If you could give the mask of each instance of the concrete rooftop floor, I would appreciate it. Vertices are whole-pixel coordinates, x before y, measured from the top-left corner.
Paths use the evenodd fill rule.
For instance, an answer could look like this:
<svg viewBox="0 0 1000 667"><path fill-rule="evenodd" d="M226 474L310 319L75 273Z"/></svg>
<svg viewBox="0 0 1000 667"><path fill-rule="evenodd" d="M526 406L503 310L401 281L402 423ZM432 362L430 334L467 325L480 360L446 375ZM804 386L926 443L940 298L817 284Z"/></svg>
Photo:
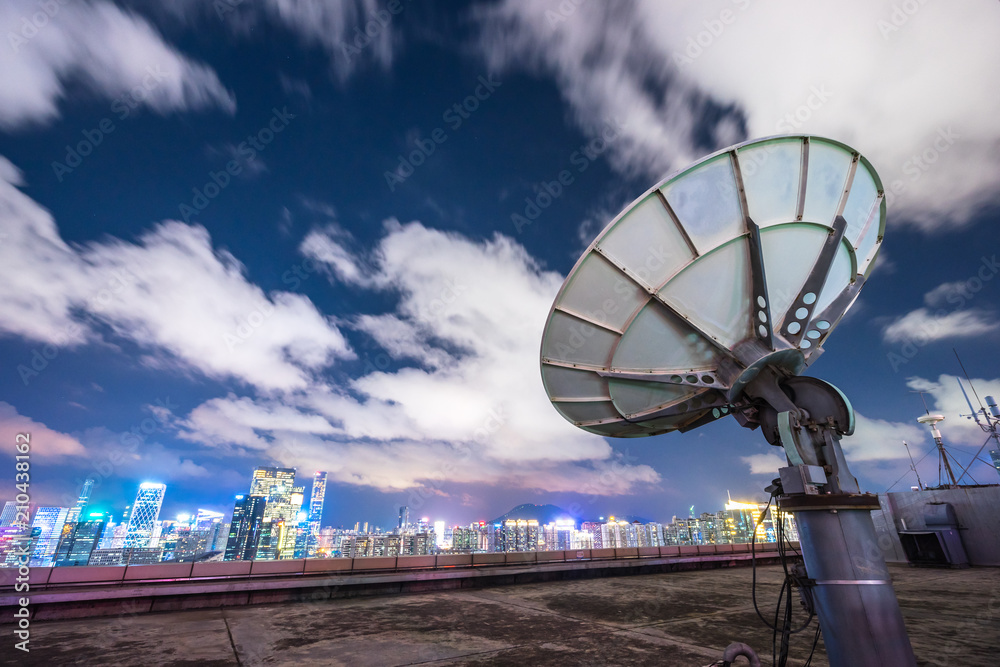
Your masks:
<svg viewBox="0 0 1000 667"><path fill-rule="evenodd" d="M751 569L737 568L540 583L500 587L140 615L31 623L30 655L6 647L0 654L4 664L71 665L454 665L709 665L731 641L741 641L756 649L765 665L771 664L771 633L756 617L750 599ZM1000 569L982 568L961 570L923 569L893 566L892 574L919 665L1000 665ZM778 566L758 567L758 604L772 613L782 575ZM801 665L810 650L813 628L792 637L791 664ZM821 639L813 665L828 665Z"/></svg>

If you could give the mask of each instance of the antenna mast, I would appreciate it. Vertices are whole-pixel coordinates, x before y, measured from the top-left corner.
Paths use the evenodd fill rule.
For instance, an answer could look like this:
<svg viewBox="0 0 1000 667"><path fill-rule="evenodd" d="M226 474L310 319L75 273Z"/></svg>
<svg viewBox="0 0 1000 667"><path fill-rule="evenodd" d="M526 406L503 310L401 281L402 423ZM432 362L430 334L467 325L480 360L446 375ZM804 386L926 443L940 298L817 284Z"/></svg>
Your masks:
<svg viewBox="0 0 1000 667"><path fill-rule="evenodd" d="M918 483L918 487L921 491L925 489L923 486L914 462L910 451L907 443L904 439L903 444L907 451L911 464L911 470L915 473Z"/></svg>
<svg viewBox="0 0 1000 667"><path fill-rule="evenodd" d="M992 438L998 444L997 454L994 458L994 466L1000 473L1000 435L998 435L998 425L1000 425L1000 410L994 397L989 395L985 397L987 407L984 407L966 370L956 350L953 348L956 357L970 386L980 405L980 410L975 410L962 384L960 379L956 378L970 410L970 415L960 415L974 420L984 433L988 434L987 438L967 467L963 470L959 480L963 478L976 460L980 460L979 455ZM982 422L979 417L980 412L984 418Z"/></svg>
<svg viewBox="0 0 1000 667"><path fill-rule="evenodd" d="M928 414L920 417L916 420L920 423L928 424L930 426L933 438L938 450L939 458L939 485L942 486L941 481L942 468L950 481L949 488L954 487L958 485L950 464L947 453L943 444L941 433L937 427L937 424L945 419L945 416L940 414Z"/></svg>

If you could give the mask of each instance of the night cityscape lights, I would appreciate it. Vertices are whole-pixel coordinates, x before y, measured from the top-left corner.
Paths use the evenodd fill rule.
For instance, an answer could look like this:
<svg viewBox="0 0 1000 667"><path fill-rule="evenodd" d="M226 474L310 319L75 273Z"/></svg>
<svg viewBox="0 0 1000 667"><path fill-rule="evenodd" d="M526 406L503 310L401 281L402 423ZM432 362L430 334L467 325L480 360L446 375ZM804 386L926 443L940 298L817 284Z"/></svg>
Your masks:
<svg viewBox="0 0 1000 667"><path fill-rule="evenodd" d="M565 516L541 524L538 519L514 517L456 525L441 519L411 517L409 506L399 506L398 521L387 529L362 520L349 527L322 526L327 473L318 471L313 475L309 503L305 503L304 486L296 486L295 468L256 467L252 474L247 493L235 496L233 510L229 514L203 509L179 514L173 519L160 518L166 484L141 482L133 501L120 513L88 511L93 482L86 480L75 507L33 506L30 524L16 524L16 503L7 501L0 517L0 566L16 566L16 552L27 542L32 567L147 564L162 562L273 560L300 558L346 558L464 553L521 552L604 548L747 543L755 535L758 542L775 542L777 520L783 521L786 535L793 541L798 537L790 515L780 515L763 504L729 501L721 511L673 518L668 522L628 520L611 516L580 520Z"/></svg>

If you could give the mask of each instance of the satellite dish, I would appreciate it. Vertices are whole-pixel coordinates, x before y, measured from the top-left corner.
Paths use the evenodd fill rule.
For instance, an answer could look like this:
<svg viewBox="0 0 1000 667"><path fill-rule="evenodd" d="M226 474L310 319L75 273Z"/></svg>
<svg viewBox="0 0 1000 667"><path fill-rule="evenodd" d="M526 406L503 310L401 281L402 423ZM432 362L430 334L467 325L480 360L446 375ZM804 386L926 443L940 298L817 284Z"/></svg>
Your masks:
<svg viewBox="0 0 1000 667"><path fill-rule="evenodd" d="M821 137L798 135L753 140L719 151L666 178L625 208L596 238L566 278L549 313L541 346L541 373L550 401L566 419L585 430L605 436L636 437L688 430L733 413L745 425L763 422L744 390L766 368L786 378L798 375L822 353L822 345L856 298L874 263L883 237L886 209L881 181L869 161L847 145ZM838 409L845 416L840 433L854 431L849 405Z"/></svg>
<svg viewBox="0 0 1000 667"><path fill-rule="evenodd" d="M945 416L940 414L927 414L921 416L917 418L917 422L924 424L929 424L933 427L938 423L945 420Z"/></svg>

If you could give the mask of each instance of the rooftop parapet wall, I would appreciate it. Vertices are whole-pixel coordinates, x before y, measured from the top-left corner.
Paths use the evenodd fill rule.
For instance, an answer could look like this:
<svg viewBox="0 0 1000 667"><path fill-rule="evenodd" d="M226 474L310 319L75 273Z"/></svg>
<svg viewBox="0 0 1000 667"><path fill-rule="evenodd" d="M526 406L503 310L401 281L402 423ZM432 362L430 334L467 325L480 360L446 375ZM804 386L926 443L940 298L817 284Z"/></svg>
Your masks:
<svg viewBox="0 0 1000 667"><path fill-rule="evenodd" d="M671 547L459 555L316 559L185 564L167 564L93 568L85 567L33 568L30 594L32 619L39 620L121 614L124 605L133 613L294 601L305 599L349 597L456 588L472 588L552 580L590 578L751 565L750 545L724 545L720 553L714 544L691 548ZM11 582L0 588L0 623L10 622L19 597ZM756 557L760 564L778 563L776 544L761 544Z"/></svg>

